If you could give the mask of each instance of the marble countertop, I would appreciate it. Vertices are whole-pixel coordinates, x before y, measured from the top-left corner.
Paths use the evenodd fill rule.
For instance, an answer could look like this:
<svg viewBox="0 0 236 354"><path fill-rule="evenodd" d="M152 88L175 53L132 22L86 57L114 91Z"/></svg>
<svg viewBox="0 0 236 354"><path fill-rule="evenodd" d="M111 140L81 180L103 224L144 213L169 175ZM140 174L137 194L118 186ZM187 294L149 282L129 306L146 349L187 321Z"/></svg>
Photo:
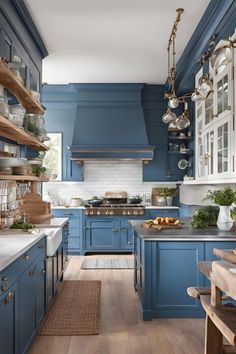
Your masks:
<svg viewBox="0 0 236 354"><path fill-rule="evenodd" d="M44 237L44 234L41 232L34 234L29 233L18 230L6 230L4 231L0 231L0 271L5 268L13 262L41 239Z"/></svg>
<svg viewBox="0 0 236 354"><path fill-rule="evenodd" d="M48 228L53 227L51 228L56 227L60 227L60 228L64 226L67 222L70 219L68 218L64 218L52 217L52 218L40 224L36 224L36 227L39 228L50 227Z"/></svg>
<svg viewBox="0 0 236 354"><path fill-rule="evenodd" d="M162 230L158 231L157 229L148 229L141 227L144 222L143 220L133 220L129 222L139 235L139 236L147 241L236 241L236 231L229 231L227 232L221 231L216 227L211 227L207 229L192 229L190 223L192 218L180 218L183 220L184 224L182 229L170 229Z"/></svg>

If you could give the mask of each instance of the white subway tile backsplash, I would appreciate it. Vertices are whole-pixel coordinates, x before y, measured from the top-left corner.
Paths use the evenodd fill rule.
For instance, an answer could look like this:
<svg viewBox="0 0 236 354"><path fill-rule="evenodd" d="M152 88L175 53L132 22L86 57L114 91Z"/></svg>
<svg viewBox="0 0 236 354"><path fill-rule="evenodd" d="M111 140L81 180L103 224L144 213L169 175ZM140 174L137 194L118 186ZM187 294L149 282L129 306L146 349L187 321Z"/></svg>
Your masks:
<svg viewBox="0 0 236 354"><path fill-rule="evenodd" d="M49 182L43 184L43 197L48 200L50 194L58 196L59 198L69 202L71 197L80 197L84 199L88 199L95 195L99 196L103 196L106 191L122 190L126 191L130 194L136 194L151 193L152 187L157 186L157 183L142 183L142 162L132 162L126 163L122 162L118 163L104 162L105 163L97 162L86 162L84 166L84 182ZM165 183L161 184L165 186Z"/></svg>

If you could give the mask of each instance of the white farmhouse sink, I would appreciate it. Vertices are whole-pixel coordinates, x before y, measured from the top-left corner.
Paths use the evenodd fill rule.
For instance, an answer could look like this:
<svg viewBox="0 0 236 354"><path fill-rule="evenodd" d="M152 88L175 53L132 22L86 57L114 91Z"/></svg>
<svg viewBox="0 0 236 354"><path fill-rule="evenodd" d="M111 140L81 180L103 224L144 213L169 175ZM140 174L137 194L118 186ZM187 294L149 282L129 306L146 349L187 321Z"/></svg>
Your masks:
<svg viewBox="0 0 236 354"><path fill-rule="evenodd" d="M49 256L49 257L54 255L57 249L62 241L62 228L40 228L40 231L44 233L47 237L47 256Z"/></svg>

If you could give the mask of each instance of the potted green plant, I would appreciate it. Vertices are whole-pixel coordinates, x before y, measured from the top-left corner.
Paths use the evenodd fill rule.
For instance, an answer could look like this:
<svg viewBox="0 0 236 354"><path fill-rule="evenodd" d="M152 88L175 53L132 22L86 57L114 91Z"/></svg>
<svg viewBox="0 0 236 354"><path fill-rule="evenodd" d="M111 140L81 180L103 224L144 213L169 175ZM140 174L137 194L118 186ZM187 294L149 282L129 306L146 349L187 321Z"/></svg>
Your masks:
<svg viewBox="0 0 236 354"><path fill-rule="evenodd" d="M225 187L224 189L218 190L213 191L209 190L204 200L209 200L219 206L219 214L218 218L217 223L218 228L223 231L228 231L232 228L233 224L233 219L231 218L230 209L232 205L236 203L236 191L232 190L233 189L229 187Z"/></svg>
<svg viewBox="0 0 236 354"><path fill-rule="evenodd" d="M32 171L34 175L40 178L42 178L43 174L46 172L46 168L44 167L38 166L34 166L36 167L32 167Z"/></svg>
<svg viewBox="0 0 236 354"><path fill-rule="evenodd" d="M176 188L171 188L165 187L167 188L162 188L162 191L161 192L163 196L164 196L166 200L166 204L167 206L171 206L172 204L173 198L176 194Z"/></svg>

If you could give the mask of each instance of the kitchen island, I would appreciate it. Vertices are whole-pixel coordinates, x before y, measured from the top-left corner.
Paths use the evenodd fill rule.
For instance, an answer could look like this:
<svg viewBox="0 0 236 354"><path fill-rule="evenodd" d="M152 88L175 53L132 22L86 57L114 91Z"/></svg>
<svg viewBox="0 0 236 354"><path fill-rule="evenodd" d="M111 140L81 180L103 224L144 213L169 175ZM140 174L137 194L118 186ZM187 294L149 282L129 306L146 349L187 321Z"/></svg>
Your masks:
<svg viewBox="0 0 236 354"><path fill-rule="evenodd" d="M236 248L236 231L225 232L221 231L214 227L203 230L191 228L190 219L183 219L184 224L182 229L167 230L147 229L142 227L143 220L132 220L130 223L133 229L134 245L134 287L139 297L143 316L143 320L151 320L154 318L197 318L205 316L204 312L199 301L191 298L187 294L187 288L193 285L200 287L208 286L208 281L198 270L198 261L211 260L218 260L213 254L213 248L229 249Z"/></svg>

